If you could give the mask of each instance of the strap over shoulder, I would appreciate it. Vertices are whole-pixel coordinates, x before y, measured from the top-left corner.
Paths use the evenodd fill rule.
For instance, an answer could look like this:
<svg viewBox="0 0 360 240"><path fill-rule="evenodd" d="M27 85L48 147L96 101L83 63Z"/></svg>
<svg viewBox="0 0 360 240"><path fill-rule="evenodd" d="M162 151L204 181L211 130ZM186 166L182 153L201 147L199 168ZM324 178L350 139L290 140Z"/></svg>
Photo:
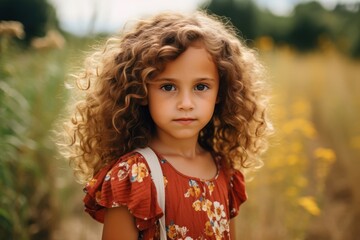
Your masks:
<svg viewBox="0 0 360 240"><path fill-rule="evenodd" d="M164 179L160 163L157 156L154 152L150 147L145 147L147 148L139 148L135 150L135 151L139 153L144 157L147 162L151 172L151 177L156 187L157 192L157 196L158 202L164 214L163 215L159 220L160 224L160 233L161 239L167 239L166 235L165 220L165 198Z"/></svg>

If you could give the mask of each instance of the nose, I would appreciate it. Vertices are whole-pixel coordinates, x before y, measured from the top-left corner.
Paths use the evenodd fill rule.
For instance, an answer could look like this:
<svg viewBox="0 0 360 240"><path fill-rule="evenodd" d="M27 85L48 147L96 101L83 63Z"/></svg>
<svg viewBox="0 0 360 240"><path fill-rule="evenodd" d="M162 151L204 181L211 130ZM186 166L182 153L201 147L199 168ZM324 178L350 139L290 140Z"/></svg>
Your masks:
<svg viewBox="0 0 360 240"><path fill-rule="evenodd" d="M192 110L194 107L194 100L192 94L192 92L188 91L182 91L181 93L180 91L178 102L178 106L177 106L179 110Z"/></svg>

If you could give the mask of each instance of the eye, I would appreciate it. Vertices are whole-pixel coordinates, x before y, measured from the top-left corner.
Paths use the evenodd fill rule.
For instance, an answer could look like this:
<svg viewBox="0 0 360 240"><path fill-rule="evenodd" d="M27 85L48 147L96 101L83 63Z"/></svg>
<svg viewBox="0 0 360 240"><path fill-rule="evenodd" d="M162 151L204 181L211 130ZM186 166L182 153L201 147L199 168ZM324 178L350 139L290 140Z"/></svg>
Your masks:
<svg viewBox="0 0 360 240"><path fill-rule="evenodd" d="M209 89L209 87L207 85L203 84L198 84L195 86L195 90L198 91L204 91Z"/></svg>
<svg viewBox="0 0 360 240"><path fill-rule="evenodd" d="M165 84L167 85L162 85L161 88L162 90L167 91L175 91L176 89L174 85L170 84Z"/></svg>

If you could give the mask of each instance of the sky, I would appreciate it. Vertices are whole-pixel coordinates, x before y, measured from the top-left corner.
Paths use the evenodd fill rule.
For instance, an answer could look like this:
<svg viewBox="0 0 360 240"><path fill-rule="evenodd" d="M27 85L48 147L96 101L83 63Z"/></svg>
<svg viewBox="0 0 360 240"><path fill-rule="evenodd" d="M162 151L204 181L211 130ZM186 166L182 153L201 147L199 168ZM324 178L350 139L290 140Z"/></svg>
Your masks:
<svg viewBox="0 0 360 240"><path fill-rule="evenodd" d="M201 4L208 2L210 0L183 0L179 1L175 0L49 0L54 6L57 12L61 27L65 30L78 35L83 35L95 32L106 32L111 33L120 30L124 24L154 13L167 10L186 12L192 12ZM262 8L266 8L278 15L285 15L290 14L294 6L299 3L309 1L307 0L253 0ZM360 2L360 0L318 0L326 7L331 9L338 3L349 3Z"/></svg>

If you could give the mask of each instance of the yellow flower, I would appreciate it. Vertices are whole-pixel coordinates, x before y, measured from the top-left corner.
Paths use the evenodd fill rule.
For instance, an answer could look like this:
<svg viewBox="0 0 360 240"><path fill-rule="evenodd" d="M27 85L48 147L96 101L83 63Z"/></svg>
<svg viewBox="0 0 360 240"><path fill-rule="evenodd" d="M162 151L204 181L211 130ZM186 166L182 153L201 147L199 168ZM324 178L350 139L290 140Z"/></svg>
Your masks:
<svg viewBox="0 0 360 240"><path fill-rule="evenodd" d="M308 212L312 215L316 216L320 215L321 212L320 209L317 204L315 200L312 196L306 196L298 199L298 204L301 206Z"/></svg>
<svg viewBox="0 0 360 240"><path fill-rule="evenodd" d="M0 24L0 35L14 36L20 39L22 39L25 35L25 34L22 23L17 21L1 21Z"/></svg>
<svg viewBox="0 0 360 240"><path fill-rule="evenodd" d="M314 127L313 123L305 119L301 118L295 118L297 119L293 119L287 122L283 125L283 129L284 133L289 134L293 133L293 132L297 131L301 132L304 136L309 138L311 139L315 137L316 133L315 127Z"/></svg>
<svg viewBox="0 0 360 240"><path fill-rule="evenodd" d="M206 212L210 211L212 204L212 202L210 200L206 199L202 201L202 210L204 211L208 211Z"/></svg>
<svg viewBox="0 0 360 240"><path fill-rule="evenodd" d="M143 179L149 175L148 170L145 164L143 163L139 163L137 164L133 164L132 169L132 173L131 182L135 182L135 181L139 182L143 182Z"/></svg>
<svg viewBox="0 0 360 240"><path fill-rule="evenodd" d="M204 229L205 235L209 236L213 236L213 232L212 225L210 222L211 221L207 221L205 225L205 231Z"/></svg>
<svg viewBox="0 0 360 240"><path fill-rule="evenodd" d="M189 230L185 227L181 227L172 223L167 228L167 236L171 239L185 239L186 237L186 235Z"/></svg>
<svg viewBox="0 0 360 240"><path fill-rule="evenodd" d="M195 200L197 201L193 202L192 207L193 207L195 211L201 211L201 205L202 205L200 201L199 200Z"/></svg>
<svg viewBox="0 0 360 240"><path fill-rule="evenodd" d="M173 224L168 226L167 235L170 239L175 239L177 236L176 230L176 226Z"/></svg>
<svg viewBox="0 0 360 240"><path fill-rule="evenodd" d="M336 158L335 152L331 149L327 148L317 148L314 152L314 156L317 158L325 160L327 162L332 163Z"/></svg>
<svg viewBox="0 0 360 240"><path fill-rule="evenodd" d="M198 197L200 195L201 191L199 186L196 181L192 180L190 180L189 183L190 188L187 191L187 192L183 195L188 198L188 197L193 196Z"/></svg>
<svg viewBox="0 0 360 240"><path fill-rule="evenodd" d="M215 187L215 184L213 182L209 181L206 182L206 183L208 187L209 193L211 195Z"/></svg>

